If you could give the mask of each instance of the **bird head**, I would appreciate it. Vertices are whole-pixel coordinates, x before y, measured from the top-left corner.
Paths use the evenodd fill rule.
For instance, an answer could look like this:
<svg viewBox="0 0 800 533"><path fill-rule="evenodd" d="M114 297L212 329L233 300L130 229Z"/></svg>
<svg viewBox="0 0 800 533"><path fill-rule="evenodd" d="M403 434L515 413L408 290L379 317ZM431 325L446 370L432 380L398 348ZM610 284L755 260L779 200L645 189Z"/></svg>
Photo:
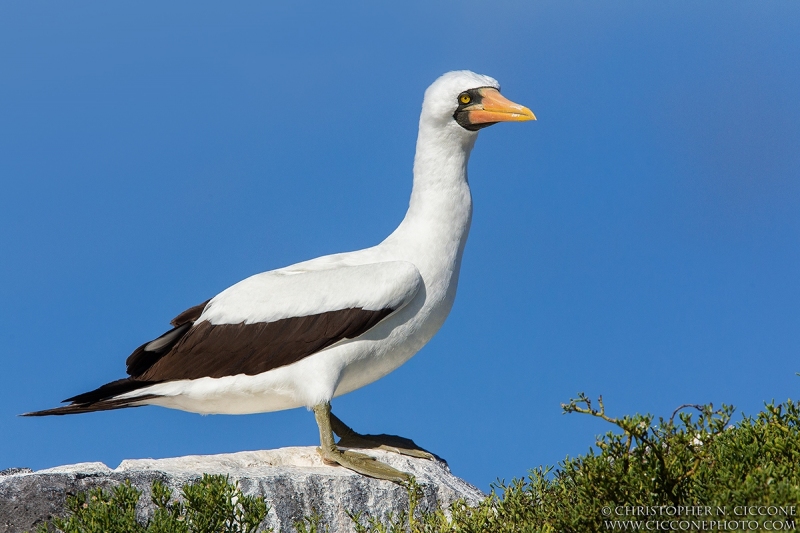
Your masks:
<svg viewBox="0 0 800 533"><path fill-rule="evenodd" d="M469 71L452 71L441 76L425 92L421 120L435 122L439 127L457 128L462 131L475 132L483 128L500 122L536 120L535 115L528 108L510 101L501 94L499 84L495 79Z"/></svg>

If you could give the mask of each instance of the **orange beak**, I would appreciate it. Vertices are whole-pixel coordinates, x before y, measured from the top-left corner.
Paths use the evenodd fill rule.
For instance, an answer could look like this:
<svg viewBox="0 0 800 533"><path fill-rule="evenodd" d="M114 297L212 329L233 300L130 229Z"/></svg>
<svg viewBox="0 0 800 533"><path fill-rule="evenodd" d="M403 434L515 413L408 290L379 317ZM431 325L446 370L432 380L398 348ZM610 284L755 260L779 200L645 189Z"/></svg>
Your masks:
<svg viewBox="0 0 800 533"><path fill-rule="evenodd" d="M481 103L463 109L468 112L469 122L472 124L491 124L499 122L512 121L523 121L536 120L534 113L528 108L515 103L502 96L499 91L493 88L483 88L479 91L482 97Z"/></svg>

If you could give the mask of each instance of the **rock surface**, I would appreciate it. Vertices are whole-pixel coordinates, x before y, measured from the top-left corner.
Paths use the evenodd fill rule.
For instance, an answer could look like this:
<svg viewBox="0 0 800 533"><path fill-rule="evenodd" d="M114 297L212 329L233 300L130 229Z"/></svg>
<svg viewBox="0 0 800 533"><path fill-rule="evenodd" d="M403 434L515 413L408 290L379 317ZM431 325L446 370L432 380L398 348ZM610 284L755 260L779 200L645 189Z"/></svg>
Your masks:
<svg viewBox="0 0 800 533"><path fill-rule="evenodd" d="M64 516L65 496L97 487L109 489L127 480L144 493L136 510L143 521L152 514L153 508L150 502L150 486L156 478L168 485L176 497L182 485L201 478L203 473L228 475L230 480L238 483L243 493L266 497L270 510L262 527L272 527L277 532L294 532L294 522L317 511L333 533L354 531L348 512L361 512L380 517L408 508L408 498L404 488L390 482L368 478L343 468L324 464L313 447L293 447L280 449L205 456L190 456L166 459L125 460L114 470L101 463L81 463L32 472L24 467L0 471L0 533L20 533L34 530L36 526L56 516ZM399 469L413 474L425 492L420 507L431 509L439 505L446 508L457 499L464 499L470 505L476 505L485 495L475 487L452 475L444 462L416 459L380 451L369 451L371 455Z"/></svg>

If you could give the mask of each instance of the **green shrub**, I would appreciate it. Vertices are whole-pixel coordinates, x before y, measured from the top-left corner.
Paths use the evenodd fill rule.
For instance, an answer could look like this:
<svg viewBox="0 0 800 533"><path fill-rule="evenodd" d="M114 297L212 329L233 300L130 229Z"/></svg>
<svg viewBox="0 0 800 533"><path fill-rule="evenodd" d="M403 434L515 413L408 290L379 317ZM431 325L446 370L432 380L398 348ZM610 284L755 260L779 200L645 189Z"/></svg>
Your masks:
<svg viewBox="0 0 800 533"><path fill-rule="evenodd" d="M294 522L294 527L297 533L329 533L329 526L323 523L323 518L316 510L309 516L305 517L301 520Z"/></svg>
<svg viewBox="0 0 800 533"><path fill-rule="evenodd" d="M171 501L171 491L158 480L152 484L152 500L156 507L154 515L145 526L136 521L135 509L141 493L127 480L109 492L98 488L67 498L68 518L52 520L52 525L56 530L69 533L254 533L266 516L268 509L263 499L243 495L237 487L229 482L227 476L204 474L201 480L185 485L182 490L183 501ZM48 525L39 526L37 533L46 533L51 530Z"/></svg>
<svg viewBox="0 0 800 533"><path fill-rule="evenodd" d="M414 483L409 485L410 513L378 520L374 517L353 516L358 533L473 533L594 532L614 530L648 529L647 520L661 521L649 527L701 530L762 530L766 521L771 529L794 530L796 509L800 504L800 405L789 400L783 405L768 404L756 417L746 417L735 427L729 424L734 408L690 405L680 406L668 420L662 418L654 425L651 414L613 418L607 415L601 397L595 409L587 396L582 395L562 406L565 413L582 413L603 419L617 428L597 438L595 446L587 454L562 461L557 468L540 467L531 471L526 479L515 479L509 484L497 482L488 498L473 509L460 502L451 507L451 521L442 510L415 515L415 503L419 489ZM743 511L754 505L757 514L744 516ZM696 410L696 417L685 409Z"/></svg>

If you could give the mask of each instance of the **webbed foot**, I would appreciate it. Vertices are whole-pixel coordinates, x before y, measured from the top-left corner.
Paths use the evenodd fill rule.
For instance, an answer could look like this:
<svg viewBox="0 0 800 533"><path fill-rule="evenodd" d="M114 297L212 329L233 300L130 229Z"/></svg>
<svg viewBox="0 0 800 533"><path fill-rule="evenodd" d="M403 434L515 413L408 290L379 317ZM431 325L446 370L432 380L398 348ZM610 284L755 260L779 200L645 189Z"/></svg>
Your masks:
<svg viewBox="0 0 800 533"><path fill-rule="evenodd" d="M334 442L331 420L333 416L330 411L330 404L326 402L317 406L313 410L319 427L321 444L317 450L324 462L336 464L370 477L386 480L401 484L408 481L411 476L384 463L368 455L349 450L341 451Z"/></svg>

